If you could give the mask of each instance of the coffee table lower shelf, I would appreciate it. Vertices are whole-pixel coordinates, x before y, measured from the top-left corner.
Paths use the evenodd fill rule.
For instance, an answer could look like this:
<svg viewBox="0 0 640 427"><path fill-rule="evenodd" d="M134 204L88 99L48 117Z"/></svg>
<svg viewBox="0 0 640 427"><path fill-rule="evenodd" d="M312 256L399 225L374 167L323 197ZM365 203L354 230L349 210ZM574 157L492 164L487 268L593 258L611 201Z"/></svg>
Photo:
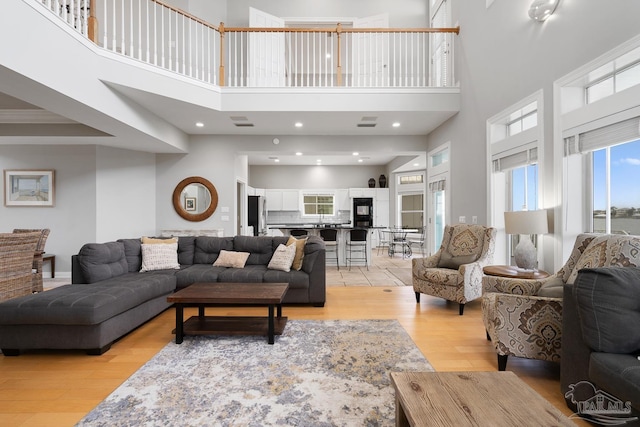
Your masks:
<svg viewBox="0 0 640 427"><path fill-rule="evenodd" d="M227 335L232 336L247 335L268 336L268 317L250 316L206 316L202 317L198 316L192 316L184 322L183 329L184 335ZM282 335L288 319L287 317L274 317L274 335ZM171 333L176 333L175 328Z"/></svg>

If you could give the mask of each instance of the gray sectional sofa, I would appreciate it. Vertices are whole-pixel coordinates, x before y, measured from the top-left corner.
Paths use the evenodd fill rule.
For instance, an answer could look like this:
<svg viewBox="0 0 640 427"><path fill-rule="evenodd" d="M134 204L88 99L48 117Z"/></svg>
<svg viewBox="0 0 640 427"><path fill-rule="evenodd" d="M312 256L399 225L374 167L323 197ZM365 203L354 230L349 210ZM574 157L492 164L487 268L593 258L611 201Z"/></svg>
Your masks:
<svg viewBox="0 0 640 427"><path fill-rule="evenodd" d="M319 237L309 236L305 245L301 269L288 272L266 268L279 244L287 242L287 237L238 236L234 237L178 237L178 255L179 269L141 272L142 256L140 239L121 239L115 242L85 244L72 259L72 284L59 287L42 293L24 296L0 303L0 348L5 355L18 355L22 349L84 349L90 354L101 354L108 350L113 342L168 308L167 295L196 282L287 282L290 286L283 303L324 305L326 296L325 253L324 243ZM221 250L251 253L243 268L216 267L212 265L218 257Z"/></svg>
<svg viewBox="0 0 640 427"><path fill-rule="evenodd" d="M601 424L607 421L608 425L630 423L631 419L640 416L640 267L600 267L581 269L573 285L564 285L561 373L561 386L568 406L583 416Z"/></svg>

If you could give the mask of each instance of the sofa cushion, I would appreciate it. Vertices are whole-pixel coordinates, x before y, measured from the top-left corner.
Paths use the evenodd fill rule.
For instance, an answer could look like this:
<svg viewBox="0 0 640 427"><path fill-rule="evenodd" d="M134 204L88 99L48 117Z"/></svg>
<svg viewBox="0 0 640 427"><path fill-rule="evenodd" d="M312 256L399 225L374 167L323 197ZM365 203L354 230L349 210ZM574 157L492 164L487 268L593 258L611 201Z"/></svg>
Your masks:
<svg viewBox="0 0 640 427"><path fill-rule="evenodd" d="M589 365L589 379L599 387L610 393L623 402L630 402L635 408L640 409L640 361L633 355L592 352L590 356Z"/></svg>
<svg viewBox="0 0 640 427"><path fill-rule="evenodd" d="M262 265L266 266L269 262L277 246L273 247L273 238L266 236L260 236L256 237L252 236L235 236L233 242L235 251L247 252L251 253L247 260L247 265Z"/></svg>
<svg viewBox="0 0 640 427"><path fill-rule="evenodd" d="M179 269L177 249L177 243L163 244L141 244L142 254L142 266L140 272L145 272L157 270Z"/></svg>
<svg viewBox="0 0 640 427"><path fill-rule="evenodd" d="M218 274L218 282L233 282L240 283L244 282L255 283L263 282L263 275L268 271L266 265L247 265L243 268L228 268Z"/></svg>
<svg viewBox="0 0 640 427"><path fill-rule="evenodd" d="M80 268L84 277L88 283L92 283L123 275L129 271L129 267L125 257L124 244L120 242L108 242L106 243L91 243L83 245L79 252L78 257Z"/></svg>
<svg viewBox="0 0 640 427"><path fill-rule="evenodd" d="M179 236L178 239L178 261L181 266L193 265L194 261L195 249L195 241L196 237L192 236Z"/></svg>
<svg viewBox="0 0 640 427"><path fill-rule="evenodd" d="M214 267L222 267L243 268L245 265L250 254L249 252L242 252L221 250L219 256L213 264Z"/></svg>
<svg viewBox="0 0 640 427"><path fill-rule="evenodd" d="M214 267L208 264L194 264L183 269L176 273L177 282L176 285L177 289L181 289L197 282L218 282L219 274L228 268L222 267Z"/></svg>
<svg viewBox="0 0 640 427"><path fill-rule="evenodd" d="M461 265L466 264L472 263L476 261L478 257L476 254L455 256L446 251L442 251L438 263L438 268L446 268L458 270Z"/></svg>
<svg viewBox="0 0 640 427"><path fill-rule="evenodd" d="M563 298L563 293L564 283L560 277L555 276L545 281L539 289L536 294L538 296L556 298Z"/></svg>
<svg viewBox="0 0 640 427"><path fill-rule="evenodd" d="M31 324L54 325L94 325L102 322L152 299L169 294L175 289L176 279L173 274L153 274L127 273L117 278L113 278L100 283L87 285L65 285L41 293L28 295L3 302L0 311L0 324L7 325Z"/></svg>
<svg viewBox="0 0 640 427"><path fill-rule="evenodd" d="M283 271L275 270L269 270L264 273L263 280L264 282L273 283L289 283L289 289L305 289L309 288L309 276L306 272L292 270L288 273Z"/></svg>
<svg viewBox="0 0 640 427"><path fill-rule="evenodd" d="M287 242L287 246L292 245L296 245L296 253L292 265L292 269L298 271L302 268L305 251L305 245L307 241L307 238L296 239L294 236L290 236Z"/></svg>
<svg viewBox="0 0 640 427"><path fill-rule="evenodd" d="M602 267L591 269L582 269L576 279L573 290L577 306L584 341L593 351L611 353L631 353L640 352L640 285L640 269L631 267Z"/></svg>
<svg viewBox="0 0 640 427"><path fill-rule="evenodd" d="M280 244L277 248L272 257L267 267L268 269L279 270L286 272L289 272L296 252L296 247L293 245L287 246Z"/></svg>
<svg viewBox="0 0 640 427"><path fill-rule="evenodd" d="M206 236L204 237L196 237L195 242L194 257L193 264L207 264L212 265L218 257L221 250L234 251L234 237L210 237Z"/></svg>
<svg viewBox="0 0 640 427"><path fill-rule="evenodd" d="M118 239L117 241L124 245L125 256L128 266L128 272L139 272L142 264L141 243L141 239Z"/></svg>

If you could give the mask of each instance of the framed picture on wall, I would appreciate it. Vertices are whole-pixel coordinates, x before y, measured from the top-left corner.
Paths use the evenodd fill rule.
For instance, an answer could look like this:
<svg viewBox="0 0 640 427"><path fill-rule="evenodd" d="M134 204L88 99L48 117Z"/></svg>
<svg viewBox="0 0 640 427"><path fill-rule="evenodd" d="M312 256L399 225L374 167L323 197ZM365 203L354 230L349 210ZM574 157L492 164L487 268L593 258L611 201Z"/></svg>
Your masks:
<svg viewBox="0 0 640 427"><path fill-rule="evenodd" d="M195 211L196 209L196 198L194 197L186 197L185 200L185 210L188 211Z"/></svg>
<svg viewBox="0 0 640 427"><path fill-rule="evenodd" d="M50 207L54 206L55 193L54 170L4 170L4 202L5 206L10 207L18 206L23 207L27 206L44 207Z"/></svg>

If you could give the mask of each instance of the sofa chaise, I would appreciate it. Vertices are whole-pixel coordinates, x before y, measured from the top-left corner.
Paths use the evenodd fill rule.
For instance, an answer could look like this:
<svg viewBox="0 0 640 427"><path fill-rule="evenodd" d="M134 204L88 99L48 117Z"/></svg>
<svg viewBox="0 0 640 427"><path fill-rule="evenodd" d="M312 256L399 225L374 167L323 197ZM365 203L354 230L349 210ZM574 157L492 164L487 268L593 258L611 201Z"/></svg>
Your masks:
<svg viewBox="0 0 640 427"><path fill-rule="evenodd" d="M303 246L299 240L295 244L304 255L300 258L300 269L287 271L269 268L271 260L279 246L287 243L288 237L238 236L234 237L179 237L174 245L174 259L177 251L177 259L170 268L149 269L150 262L146 262L143 253L146 248L139 239L121 239L114 242L85 244L77 255L72 256L72 284L63 286L44 292L13 299L0 303L0 348L5 356L18 355L22 349L84 349L90 354L101 354L108 350L113 342L168 308L167 295L196 282L287 282L290 286L283 303L310 304L320 307L324 306L326 296L325 243L317 236L308 236ZM243 253L246 258L243 268L213 266L223 255Z"/></svg>

